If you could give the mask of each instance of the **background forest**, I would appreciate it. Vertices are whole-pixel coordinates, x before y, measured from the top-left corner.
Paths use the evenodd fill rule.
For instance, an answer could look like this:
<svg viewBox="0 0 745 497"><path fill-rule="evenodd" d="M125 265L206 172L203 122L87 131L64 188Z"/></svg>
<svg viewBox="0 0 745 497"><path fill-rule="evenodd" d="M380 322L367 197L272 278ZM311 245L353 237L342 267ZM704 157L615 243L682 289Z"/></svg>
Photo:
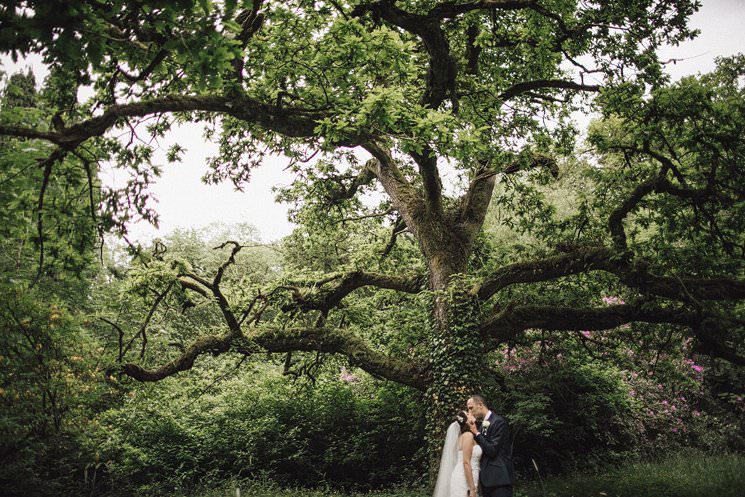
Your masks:
<svg viewBox="0 0 745 497"><path fill-rule="evenodd" d="M745 315L745 56L720 59L716 71L670 83L654 55L654 45L691 36L684 23L696 2L611 2L604 8L562 1L468 3L395 2L277 5L270 2L183 2L144 2L133 15L124 4L72 3L47 11L44 2L20 2L1 11L3 52L44 52L51 70L45 82L28 73L4 74L0 115L0 495L127 496L271 494L343 495L360 492L419 497L429 494L432 460L453 407L479 388L512 426L518 495L737 496L745 474ZM134 221L158 221L147 187L166 165L152 163L156 141L180 121L204 122L206 138L220 142L220 155L208 166L206 180L242 183L270 152L285 152L293 184L277 190L277 200L290 204L294 233L267 245L249 223L178 230L142 246L129 241L126 228ZM562 56L585 74L603 73L603 87L565 80ZM598 118L581 135L569 117L581 104L592 105ZM101 163L112 163L129 178L117 188L101 183ZM464 54L451 59L461 72L438 66L441 48ZM90 101L78 101L79 87L93 88ZM301 65L306 50L315 50L312 68ZM167 161L179 162L183 148L170 148ZM359 73L335 65L351 59ZM443 184L438 171L448 171L453 184ZM209 47L193 59L196 43Z"/></svg>

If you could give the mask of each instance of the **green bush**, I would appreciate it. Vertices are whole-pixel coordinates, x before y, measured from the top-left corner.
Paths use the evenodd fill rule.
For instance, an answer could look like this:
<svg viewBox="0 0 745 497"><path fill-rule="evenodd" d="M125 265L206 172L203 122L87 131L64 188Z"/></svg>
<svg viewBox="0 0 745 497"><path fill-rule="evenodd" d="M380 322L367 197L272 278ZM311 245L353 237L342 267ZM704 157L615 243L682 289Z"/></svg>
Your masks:
<svg viewBox="0 0 745 497"><path fill-rule="evenodd" d="M315 487L325 485L346 489L366 490L403 483L414 484L425 478L423 440L423 412L417 407L417 398L404 388L368 380L349 382L327 375L313 387L264 370L259 381L254 373L242 375L222 386L220 392L188 401L189 386L169 381L164 392L162 383L157 389L145 388L138 390L123 407L109 411L101 418L101 430L91 438L107 465L109 486L123 493L132 492L156 495L168 490L195 488L237 478L270 478L284 486Z"/></svg>
<svg viewBox="0 0 745 497"><path fill-rule="evenodd" d="M0 493L3 497L59 495L63 492L80 491L84 486L84 468L90 456L82 446L83 430L93 405L109 393L101 382L91 381L95 374L95 357L99 352L95 342L83 327L81 317L74 313L48 289L28 289L18 285L8 284L0 279L0 293L3 303L0 307ZM81 290L71 284L67 288Z"/></svg>
<svg viewBox="0 0 745 497"><path fill-rule="evenodd" d="M556 474L657 457L691 447L707 451L741 451L745 443L744 405L740 394L742 382L728 376L721 381L730 390L720 393L708 383L725 374L717 371L723 367L710 360L704 362L684 348L659 354L654 364L646 357L638 357L626 342L605 335L592 338L605 348L605 357L591 358L570 339L560 342L549 352L534 345L496 356L497 362L505 376L504 398L495 408L511 422L514 436L514 454L518 472L527 475L535 474L535 463L544 474ZM618 329L618 334L628 339L629 330ZM733 375L728 367L723 370Z"/></svg>
<svg viewBox="0 0 745 497"><path fill-rule="evenodd" d="M583 364L571 361L553 361L550 365L526 364L507 375L508 386L505 403L498 407L512 425L514 441L514 455L519 474L534 474L534 461L543 473L560 473L587 466L595 467L607 462L627 458L635 448L636 434L634 430L634 408L620 372L610 367L594 363Z"/></svg>

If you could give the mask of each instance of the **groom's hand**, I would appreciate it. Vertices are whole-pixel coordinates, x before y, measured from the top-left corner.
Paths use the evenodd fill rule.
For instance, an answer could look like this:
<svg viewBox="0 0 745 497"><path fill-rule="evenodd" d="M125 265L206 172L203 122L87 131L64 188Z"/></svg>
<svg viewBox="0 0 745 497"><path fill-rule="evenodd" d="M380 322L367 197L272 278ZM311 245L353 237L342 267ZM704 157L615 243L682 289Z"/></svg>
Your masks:
<svg viewBox="0 0 745 497"><path fill-rule="evenodd" d="M478 434L478 430L476 426L476 419L469 412L467 423L471 432L475 435L474 436Z"/></svg>

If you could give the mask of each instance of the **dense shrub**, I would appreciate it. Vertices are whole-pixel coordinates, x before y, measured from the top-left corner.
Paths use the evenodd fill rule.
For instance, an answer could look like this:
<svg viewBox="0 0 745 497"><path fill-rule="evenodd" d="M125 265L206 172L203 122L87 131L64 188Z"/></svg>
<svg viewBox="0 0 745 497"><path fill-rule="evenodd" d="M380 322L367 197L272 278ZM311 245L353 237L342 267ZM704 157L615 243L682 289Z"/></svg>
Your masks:
<svg viewBox="0 0 745 497"><path fill-rule="evenodd" d="M352 375L323 378L314 386L264 371L258 383L253 374L243 374L221 386L219 392L190 401L182 383L178 394L175 381L169 383L170 395L147 387L134 391L125 407L108 411L102 418L100 429L91 442L99 448L102 460L109 461L107 468L111 489L145 494L219 483L232 478L259 478L268 477L284 486L314 486L325 485L362 490L400 483L415 484L425 476L422 443L423 412L417 407L417 397L399 387L370 380L361 381Z"/></svg>
<svg viewBox="0 0 745 497"><path fill-rule="evenodd" d="M533 460L543 472L553 473L597 465L614 458L623 457L635 449L634 406L627 392L621 373L599 364L554 361L546 365L535 364L515 371L508 375L508 392L503 408L504 414L512 424L514 436L514 453L518 469L524 474L533 474Z"/></svg>
<svg viewBox="0 0 745 497"><path fill-rule="evenodd" d="M216 487L233 479L271 481L283 487L323 487L360 491L403 485L426 485L422 410L417 395L403 388L350 373L330 359L315 383L290 379L269 366L251 366L216 386L211 379L223 376L228 366L222 359L212 359L198 369L155 385L131 385L124 404L101 415L88 435L88 451L97 453L102 465L98 491L124 494L158 495L169 491ZM504 398L493 407L508 418L514 430L515 457L522 482L536 478L535 464L544 475L605 468L611 464L656 457L691 445L717 451L735 446L740 425L709 393L703 378L708 371L690 359L665 358L653 374L638 374L610 362L558 354L541 357L538 351L525 348L499 361L505 378Z"/></svg>
<svg viewBox="0 0 745 497"><path fill-rule="evenodd" d="M508 350L497 356L497 363L504 375L505 397L497 407L513 425L515 459L520 473L531 478L535 477L535 464L543 473L560 473L601 467L611 463L660 457L687 448L696 448L710 452L743 450L745 429L742 413L745 407L735 385L740 384L728 376L726 384L732 391L717 393L715 383L718 376L734 374L731 367L710 360L703 366L687 348L659 353L653 365L645 369L645 358L637 356L624 342L614 342L612 350L603 352L606 357L591 359L581 350L564 340L554 351L542 350L537 346L519 348L519 352ZM594 340L612 342L607 336Z"/></svg>
<svg viewBox="0 0 745 497"><path fill-rule="evenodd" d="M32 290L0 281L0 292L3 296L3 304L0 308L0 493L3 497L26 496L52 496L79 491L84 487L84 468L92 459L83 446L85 420L90 417L92 406L109 393L103 382L97 381L95 357L101 350L83 327L81 317L73 313L49 288Z"/></svg>

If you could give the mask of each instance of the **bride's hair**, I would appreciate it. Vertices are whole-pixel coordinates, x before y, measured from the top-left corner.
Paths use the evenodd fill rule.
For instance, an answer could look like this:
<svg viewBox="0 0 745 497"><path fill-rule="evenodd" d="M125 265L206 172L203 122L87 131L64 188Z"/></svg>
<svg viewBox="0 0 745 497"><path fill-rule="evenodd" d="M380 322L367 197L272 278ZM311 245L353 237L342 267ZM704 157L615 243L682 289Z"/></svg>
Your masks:
<svg viewBox="0 0 745 497"><path fill-rule="evenodd" d="M470 430L467 423L468 419L468 414L464 411L458 411L455 416L454 420L459 424L460 429L460 433L464 433Z"/></svg>

